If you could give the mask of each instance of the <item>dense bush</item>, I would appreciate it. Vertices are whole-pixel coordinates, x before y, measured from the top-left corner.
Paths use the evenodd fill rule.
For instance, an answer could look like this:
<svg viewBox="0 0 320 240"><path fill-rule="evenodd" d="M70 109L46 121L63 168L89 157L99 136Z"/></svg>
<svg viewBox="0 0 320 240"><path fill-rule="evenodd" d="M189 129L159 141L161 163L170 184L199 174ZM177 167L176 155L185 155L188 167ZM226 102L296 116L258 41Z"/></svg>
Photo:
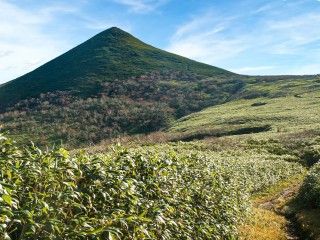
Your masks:
<svg viewBox="0 0 320 240"><path fill-rule="evenodd" d="M299 195L299 199L302 200L303 205L304 205L308 208L320 208L320 163L316 163L311 169L309 173L305 179L300 191Z"/></svg>
<svg viewBox="0 0 320 240"><path fill-rule="evenodd" d="M313 145L309 146L305 149L304 149L301 157L305 162L308 166L311 166L320 161L320 145Z"/></svg>
<svg viewBox="0 0 320 240"><path fill-rule="evenodd" d="M248 193L256 191L301 170L298 165L280 161L261 159L236 159L229 155L224 156L211 153L206 154L177 147L177 149L165 145L158 149L153 147L132 150L116 147L110 154L90 156L83 153L71 157L65 149L43 151L33 146L18 149L10 139L0 137L0 238L7 239L233 239L236 235L236 227L242 220L248 206Z"/></svg>

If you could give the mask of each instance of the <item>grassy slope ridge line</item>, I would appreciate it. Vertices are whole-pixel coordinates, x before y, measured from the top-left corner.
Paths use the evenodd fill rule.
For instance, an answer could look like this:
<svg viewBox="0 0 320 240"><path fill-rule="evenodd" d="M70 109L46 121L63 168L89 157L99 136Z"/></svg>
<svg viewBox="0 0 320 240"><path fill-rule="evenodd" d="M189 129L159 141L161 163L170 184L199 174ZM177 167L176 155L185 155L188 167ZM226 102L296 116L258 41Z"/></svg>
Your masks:
<svg viewBox="0 0 320 240"><path fill-rule="evenodd" d="M249 195L255 192L303 170L299 164L270 158L270 155L262 156L258 159L249 153L242 158L236 153L199 152L185 148L184 144L178 144L173 148L167 145L157 147L139 148L132 150L116 147L113 152L101 155L87 155L83 152L71 157L66 150L62 149L44 152L34 146L18 148L13 141L1 136L0 141L0 201L1 208L0 219L0 236L5 239L37 239L41 238L54 239L58 236L70 239L212 239L233 239L237 234L237 226L245 217Z"/></svg>
<svg viewBox="0 0 320 240"><path fill-rule="evenodd" d="M241 132L242 129L259 128L263 129L263 126L269 126L271 131L276 134L280 132L285 133L292 133L315 129L320 129L320 116L314 113L320 112L320 90L315 92L302 94L300 97L294 96L281 97L271 99L265 98L237 100L217 106L211 107L197 113L192 114L177 121L169 130L172 133L184 134L182 136L191 138L200 134L208 136L223 132L223 135L233 135L233 133ZM263 133L261 134L269 135L269 133Z"/></svg>

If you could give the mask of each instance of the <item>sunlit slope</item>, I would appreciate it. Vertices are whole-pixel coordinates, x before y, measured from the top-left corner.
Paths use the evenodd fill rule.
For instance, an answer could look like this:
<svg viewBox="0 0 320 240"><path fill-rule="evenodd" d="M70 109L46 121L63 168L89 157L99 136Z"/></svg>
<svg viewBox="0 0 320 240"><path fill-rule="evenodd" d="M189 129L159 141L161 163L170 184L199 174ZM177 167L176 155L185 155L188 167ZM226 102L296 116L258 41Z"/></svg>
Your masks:
<svg viewBox="0 0 320 240"><path fill-rule="evenodd" d="M246 133L254 132L272 132L276 133L283 132L287 133L296 132L313 129L320 129L320 91L313 92L297 95L275 98L267 98L245 99L237 100L217 106L211 107L197 113L192 114L178 120L169 130L170 132L183 133L189 135L199 135L198 138L209 136L214 136L233 135Z"/></svg>

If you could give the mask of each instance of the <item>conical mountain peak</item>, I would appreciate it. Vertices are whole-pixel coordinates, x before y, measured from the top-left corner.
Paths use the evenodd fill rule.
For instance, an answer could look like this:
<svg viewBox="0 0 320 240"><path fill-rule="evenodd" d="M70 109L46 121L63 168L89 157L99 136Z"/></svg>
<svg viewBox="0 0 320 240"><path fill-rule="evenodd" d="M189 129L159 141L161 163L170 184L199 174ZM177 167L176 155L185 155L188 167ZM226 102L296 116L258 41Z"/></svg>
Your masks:
<svg viewBox="0 0 320 240"><path fill-rule="evenodd" d="M77 92L83 96L90 96L98 93L102 82L111 82L116 79L120 79L124 80L150 72L155 71L171 70L176 71L187 71L207 76L222 75L232 76L233 74L225 70L204 64L155 48L141 41L130 34L116 27L112 27L96 35L73 49L47 63L35 70L0 87L0 109L16 103L21 100L38 96L42 93L58 91L68 91Z"/></svg>
<svg viewBox="0 0 320 240"><path fill-rule="evenodd" d="M132 35L125 31L117 27L111 27L101 32L92 38L105 37L112 37L119 40L123 38L135 38Z"/></svg>
<svg viewBox="0 0 320 240"><path fill-rule="evenodd" d="M127 32L117 27L113 27L109 28L102 32L102 33L107 34L128 34Z"/></svg>

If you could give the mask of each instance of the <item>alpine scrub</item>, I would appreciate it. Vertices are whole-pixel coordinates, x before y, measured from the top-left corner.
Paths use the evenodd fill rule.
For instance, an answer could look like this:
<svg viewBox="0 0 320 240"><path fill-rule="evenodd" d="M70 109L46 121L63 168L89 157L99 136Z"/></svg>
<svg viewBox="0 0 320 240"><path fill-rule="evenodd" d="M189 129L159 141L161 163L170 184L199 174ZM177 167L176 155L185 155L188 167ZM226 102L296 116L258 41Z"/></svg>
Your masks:
<svg viewBox="0 0 320 240"><path fill-rule="evenodd" d="M316 163L311 169L309 173L305 179L303 184L301 188L299 196L303 203L304 207L311 209L320 209L320 163Z"/></svg>
<svg viewBox="0 0 320 240"><path fill-rule="evenodd" d="M178 147L174 148L169 145L131 149L115 146L112 152L98 155L89 155L84 152L71 156L68 151L61 149L42 151L33 145L26 147L17 147L14 141L1 135L0 140L0 239L7 239L206 239L235 239L237 235L237 226L245 219L249 205L249 194L300 171L302 167L296 163L272 159L242 159L212 152L200 152Z"/></svg>

